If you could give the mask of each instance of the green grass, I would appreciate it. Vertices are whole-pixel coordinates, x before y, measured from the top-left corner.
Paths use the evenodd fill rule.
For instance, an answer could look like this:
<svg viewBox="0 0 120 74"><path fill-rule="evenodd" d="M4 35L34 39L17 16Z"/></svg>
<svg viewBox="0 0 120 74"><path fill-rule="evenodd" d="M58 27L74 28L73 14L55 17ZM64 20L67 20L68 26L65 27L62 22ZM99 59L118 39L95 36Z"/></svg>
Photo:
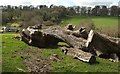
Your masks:
<svg viewBox="0 0 120 74"><path fill-rule="evenodd" d="M94 16L96 17L90 16L71 16L73 17L68 17L64 18L62 23L60 24L63 26L64 26L70 23L71 24L76 25L80 25L80 23L85 22L88 20L90 20L94 23L96 27L104 27L117 26L118 24L118 17L106 17Z"/></svg>
<svg viewBox="0 0 120 74"><path fill-rule="evenodd" d="M5 72L18 72L17 68L25 69L25 65L23 64L22 59L21 59L19 54L15 54L13 53L18 52L22 50L28 46L25 44L25 43L18 40L13 39L13 37L17 34L3 34L1 35L2 37L2 71Z"/></svg>
<svg viewBox="0 0 120 74"><path fill-rule="evenodd" d="M89 17L81 16L70 16L72 17L67 17L63 19L63 21L61 25L64 26L68 24L72 24L77 25L81 23L81 22L89 19Z"/></svg>
<svg viewBox="0 0 120 74"><path fill-rule="evenodd" d="M71 57L66 55L61 52L60 48L56 49L47 49L42 51L41 55L44 57L48 57L53 54L58 54L58 55L60 59L60 61L56 62L52 62L52 66L50 70L50 71L55 72L118 72L118 63L116 63L112 62L107 59L105 59L97 58L97 62L99 63L94 64L90 65L92 64L82 62L82 61L75 59L74 59Z"/></svg>
<svg viewBox="0 0 120 74"><path fill-rule="evenodd" d="M103 59L97 58L97 62L99 63L91 65L87 63L85 63L76 59L73 59L73 58L62 53L60 48L45 48L43 49L42 50L40 54L39 52L34 55L38 56L39 56L39 55L46 58L52 55L53 54L58 54L58 55L60 59L60 61L56 62L52 62L51 65L52 65L50 69L50 71L55 72L118 72L118 63L116 63L112 62L107 59ZM24 49L28 46L25 43L11 38L17 34L3 34L2 37L3 41L2 39L3 44L2 55L3 58L2 67L3 72L18 72L17 68L22 68L20 69L26 70L25 64L23 64L23 60L21 59L20 54L17 54L16 57L12 58L14 55L13 53L16 52L24 51ZM61 43L58 44L61 45L65 45L67 44Z"/></svg>
<svg viewBox="0 0 120 74"><path fill-rule="evenodd" d="M92 17L92 19L94 23L96 26L97 27L113 27L118 26L118 17Z"/></svg>

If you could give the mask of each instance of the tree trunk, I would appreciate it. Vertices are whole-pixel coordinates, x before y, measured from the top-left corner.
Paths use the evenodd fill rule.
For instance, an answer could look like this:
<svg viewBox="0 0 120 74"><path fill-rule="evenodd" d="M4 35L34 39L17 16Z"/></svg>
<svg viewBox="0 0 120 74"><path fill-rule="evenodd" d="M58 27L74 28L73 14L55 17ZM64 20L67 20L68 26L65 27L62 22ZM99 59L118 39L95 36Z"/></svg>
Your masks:
<svg viewBox="0 0 120 74"><path fill-rule="evenodd" d="M34 31L34 29L29 29L31 30L28 29L24 31L20 34L23 34L21 35L23 39L27 39L23 41L27 42L26 43L34 45L41 47L46 47L48 45L57 45L58 42L64 42L73 47L80 48L85 45L86 40L82 38L78 38L72 35L70 35L66 34L65 30L64 30L59 27L50 27L50 28L37 31Z"/></svg>
<svg viewBox="0 0 120 74"><path fill-rule="evenodd" d="M103 53L104 54L109 54L107 55L115 53L120 57L120 42L119 44L120 39L119 38L115 38L111 37L101 34L98 33L93 31L94 30L91 30L88 36L88 37L86 45L87 48L93 48L93 47L97 50L95 51L99 51Z"/></svg>
<svg viewBox="0 0 120 74"><path fill-rule="evenodd" d="M95 63L96 61L96 59L94 55L88 52L85 52L77 48L69 48L63 47L62 50L65 54L72 56L74 58L76 58L82 61L90 63Z"/></svg>
<svg viewBox="0 0 120 74"><path fill-rule="evenodd" d="M72 47L73 48L68 48L70 49L70 53L75 54L80 54L78 55L83 56L87 54L88 54L87 57L87 62L90 62L90 60L92 56L91 54L92 52L92 54L94 54L95 55L97 51L102 53L105 54L109 55L113 54L117 54L117 57L118 55L120 59L120 38L109 37L109 36L95 32L92 29L88 34L83 27L82 29L76 31L72 30L73 31L69 30L59 27L50 27L46 29L36 29L29 27L28 28L23 30L21 34L22 38L23 41L30 45L36 46L39 47L47 47L52 45L53 46L57 45L58 42L64 42L68 44L68 45ZM85 57L79 58L81 57L77 56L79 60L80 59L83 59L85 62ZM81 54L84 53L85 51L85 53L86 54ZM85 50L86 51L87 51L86 53ZM88 53L90 52L91 52L91 53ZM73 51L74 50L76 51Z"/></svg>

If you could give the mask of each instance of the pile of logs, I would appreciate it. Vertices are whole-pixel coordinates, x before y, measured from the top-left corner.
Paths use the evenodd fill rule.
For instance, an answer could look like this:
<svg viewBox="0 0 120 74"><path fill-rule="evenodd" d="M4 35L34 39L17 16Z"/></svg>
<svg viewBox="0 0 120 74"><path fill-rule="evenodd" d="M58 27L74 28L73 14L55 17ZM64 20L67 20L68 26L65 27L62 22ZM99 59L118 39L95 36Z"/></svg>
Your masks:
<svg viewBox="0 0 120 74"><path fill-rule="evenodd" d="M64 28L57 26L53 26L46 28L42 28L42 25L29 26L27 29L23 29L21 33L21 40L30 45L39 47L41 48L50 46L54 46L58 44L58 42L64 42L68 44L70 46L68 47L63 47L61 48L64 53L68 55L73 56L73 58L76 58L82 61L91 63L95 63L96 61L96 56L107 58L111 58L117 61L118 61L118 58L120 58L120 38L109 37L109 36L96 32L92 30L89 32L86 31L85 27L81 27L80 29L76 30L74 30L75 26L74 27L70 24Z"/></svg>

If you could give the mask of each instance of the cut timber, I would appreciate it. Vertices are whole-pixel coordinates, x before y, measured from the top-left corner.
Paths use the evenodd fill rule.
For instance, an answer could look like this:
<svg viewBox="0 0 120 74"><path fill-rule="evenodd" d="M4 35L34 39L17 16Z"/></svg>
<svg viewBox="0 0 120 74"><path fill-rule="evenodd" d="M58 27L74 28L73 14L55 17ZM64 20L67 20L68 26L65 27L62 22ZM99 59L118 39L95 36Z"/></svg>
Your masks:
<svg viewBox="0 0 120 74"><path fill-rule="evenodd" d="M86 39L87 39L88 35L88 33L85 28L86 27L81 27L79 30L75 31L73 31L72 35L80 38L80 37Z"/></svg>
<svg viewBox="0 0 120 74"><path fill-rule="evenodd" d="M116 38L107 36L108 35L101 34L92 30L89 32L86 31L84 27L80 28L80 29L75 31L70 29L71 30L63 28L62 28L58 26L52 26L48 28L36 28L39 26L33 27L29 26L31 27L26 28L28 29L23 29L22 33L21 34L22 40L28 44L31 45L36 46L41 48L42 47L55 46L59 43L57 42L64 42L66 43L71 47L73 48L70 48L72 54L74 53L82 56L84 55L89 54L87 58L87 62L90 61L90 60L92 56L91 54L96 55L98 55L95 53L99 52L103 54L105 54L109 56L112 54L116 54L120 59L120 38ZM85 62L85 57L81 57L81 58L78 56L77 55L78 59L84 60ZM74 51L71 50L75 49L74 50ZM84 53L85 51L85 54Z"/></svg>
<svg viewBox="0 0 120 74"><path fill-rule="evenodd" d="M76 48L83 48L81 47L85 46L85 44L87 40L83 38L74 36L73 34L72 36L72 33L74 33L74 31L72 32L67 30L65 30L59 27L51 27L47 29L41 30L43 33L51 35L61 40L61 42L65 42L66 43L70 46ZM71 32L71 34L70 34L66 34L66 32Z"/></svg>
<svg viewBox="0 0 120 74"><path fill-rule="evenodd" d="M103 53L104 54L110 55L111 54L116 53L117 55L117 57L118 55L120 59L120 44L116 42L118 41L116 40L119 40L119 37L118 39L116 38L111 37L104 35L98 34L100 33L95 32L92 30L91 30L88 36L87 43L86 42L86 47L91 48L93 47L97 50L95 51L99 51Z"/></svg>
<svg viewBox="0 0 120 74"><path fill-rule="evenodd" d="M88 52L85 52L77 48L70 48L62 47L62 51L66 54L72 56L74 58L76 58L82 61L90 63L95 63L96 61L96 57L92 54Z"/></svg>
<svg viewBox="0 0 120 74"><path fill-rule="evenodd" d="M64 42L73 47L79 48L83 48L81 47L84 46L86 42L86 40L82 38L78 38L72 35L69 35L65 33L65 30L64 30L59 27L48 27L50 28L40 30L36 30L31 28L32 29L28 29L28 28L23 31L22 31L21 35L23 39L22 40L27 43L31 45L37 46L40 47L46 47L50 45L57 45L58 42Z"/></svg>

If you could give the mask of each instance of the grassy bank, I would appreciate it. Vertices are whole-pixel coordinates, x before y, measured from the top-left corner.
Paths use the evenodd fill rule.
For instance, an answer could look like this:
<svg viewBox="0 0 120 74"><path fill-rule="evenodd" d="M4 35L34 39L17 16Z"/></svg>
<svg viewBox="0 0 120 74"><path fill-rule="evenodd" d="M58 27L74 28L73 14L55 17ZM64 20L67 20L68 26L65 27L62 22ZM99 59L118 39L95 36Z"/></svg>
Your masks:
<svg viewBox="0 0 120 74"><path fill-rule="evenodd" d="M28 70L26 70L26 66L23 62L23 59L21 59L21 55L23 55L19 53L24 52L24 54L27 54L29 51L29 53L33 53L34 51L34 56L40 57L39 56L46 58L47 58L53 54L58 54L58 56L60 60L57 62L51 62L51 64L50 71L55 72L118 72L118 63L116 63L112 62L107 59L105 59L97 58L97 63L92 65L91 65L87 63L85 63L76 59L73 59L73 58L62 53L59 47L57 48L38 49L34 50L36 49L32 47L29 48L31 48L30 50L26 50L27 46L28 47L24 42L17 40L13 39L13 36L17 35L15 34L3 34L2 37L3 41L2 39L3 46L2 53L3 60L2 65L3 69L2 67L3 72L19 72L21 71L17 69L19 68L22 69L26 71ZM39 49L39 53L38 51ZM32 60L34 60L33 58ZM35 63L34 61L33 63Z"/></svg>
<svg viewBox="0 0 120 74"><path fill-rule="evenodd" d="M96 64L92 64L92 65L88 63L85 63L79 60L75 59L72 58L72 57L65 55L61 52L60 48L56 49L49 49L43 50L41 54L46 57L48 57L53 54L58 54L58 55L60 59L60 61L56 62L52 62L52 66L50 70L53 72L118 72L118 63L116 63L112 62L107 59L105 59L97 58L97 63Z"/></svg>
<svg viewBox="0 0 120 74"><path fill-rule="evenodd" d="M13 34L15 33L9 34L5 33L7 34L3 34L1 35L2 37L2 71L5 72L14 72L12 71L17 72L18 72L18 69L16 68L20 68L25 69L25 65L21 62L24 60L21 59L19 54L15 54L20 51L22 51L25 47L26 49L27 45L25 43L15 39L12 38L17 35L19 34Z"/></svg>

